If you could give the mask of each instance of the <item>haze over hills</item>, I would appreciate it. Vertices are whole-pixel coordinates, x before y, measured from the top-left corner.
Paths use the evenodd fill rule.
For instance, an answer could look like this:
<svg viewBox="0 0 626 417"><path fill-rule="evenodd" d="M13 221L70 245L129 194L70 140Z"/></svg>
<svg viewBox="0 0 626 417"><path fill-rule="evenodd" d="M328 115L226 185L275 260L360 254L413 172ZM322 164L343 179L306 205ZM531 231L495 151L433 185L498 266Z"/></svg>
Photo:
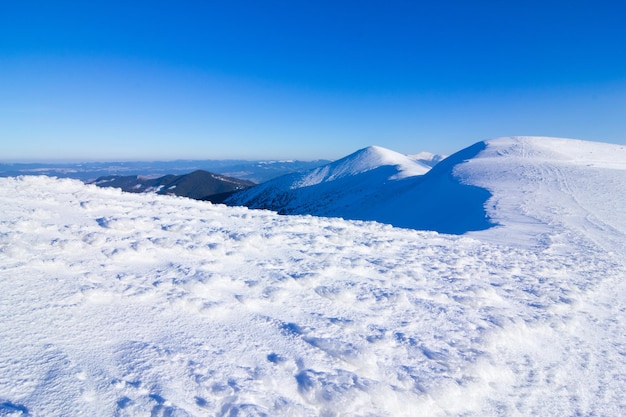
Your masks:
<svg viewBox="0 0 626 417"><path fill-rule="evenodd" d="M131 176L136 175L153 178L168 175L183 175L196 170L202 170L259 183L288 173L310 169L326 164L331 161L323 160L306 161L290 160L261 160L257 161L237 160L177 160L173 161L137 161L115 162L87 162L53 163L0 163L0 177L24 175L46 175L61 178L72 178L87 182L93 182L99 177L116 175L123 176Z"/></svg>
<svg viewBox="0 0 626 417"><path fill-rule="evenodd" d="M362 213L391 221L430 221L438 230L451 223L467 231L459 235L399 228L377 222L310 216L282 216L270 211L220 205L152 193L132 194L71 180L34 176L0 179L0 295L0 415L300 416L393 416L626 415L624 380L626 373L626 146L553 138L515 137L481 141L445 159L425 174L409 175L415 167L392 152L370 147L311 175L290 176L292 184L311 184L295 190L319 190L366 177L406 185L362 208ZM469 207L477 207L489 227L473 228L477 216L456 217Z"/></svg>

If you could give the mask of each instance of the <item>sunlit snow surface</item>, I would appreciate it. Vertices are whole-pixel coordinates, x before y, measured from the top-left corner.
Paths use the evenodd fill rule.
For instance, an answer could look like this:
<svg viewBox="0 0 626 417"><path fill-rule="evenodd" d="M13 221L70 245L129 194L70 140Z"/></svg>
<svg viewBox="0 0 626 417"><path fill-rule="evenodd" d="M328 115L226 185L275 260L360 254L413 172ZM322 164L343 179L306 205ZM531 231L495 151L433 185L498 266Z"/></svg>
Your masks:
<svg viewBox="0 0 626 417"><path fill-rule="evenodd" d="M462 181L488 188L493 195L485 208L500 226L463 237L393 228L380 224L301 216L280 216L267 212L225 207L174 197L128 194L71 181L32 176L0 180L0 415L67 416L187 416L194 415L249 416L626 415L626 351L626 213L626 155L622 146L518 137L492 141L480 155L454 170Z"/></svg>

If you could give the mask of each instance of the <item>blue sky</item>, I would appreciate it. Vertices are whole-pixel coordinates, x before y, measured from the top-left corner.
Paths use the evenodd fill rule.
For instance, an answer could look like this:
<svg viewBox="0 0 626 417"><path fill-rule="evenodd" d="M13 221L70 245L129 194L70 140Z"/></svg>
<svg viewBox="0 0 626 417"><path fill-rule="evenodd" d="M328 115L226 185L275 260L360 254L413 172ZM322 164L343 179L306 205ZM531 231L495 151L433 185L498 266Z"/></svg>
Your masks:
<svg viewBox="0 0 626 417"><path fill-rule="evenodd" d="M626 144L626 25L622 22L626 7L615 1L383 1L132 1L0 1L0 161L105 160L265 158L334 159L374 143L406 154L425 150L447 154L484 139L512 135L557 136Z"/></svg>

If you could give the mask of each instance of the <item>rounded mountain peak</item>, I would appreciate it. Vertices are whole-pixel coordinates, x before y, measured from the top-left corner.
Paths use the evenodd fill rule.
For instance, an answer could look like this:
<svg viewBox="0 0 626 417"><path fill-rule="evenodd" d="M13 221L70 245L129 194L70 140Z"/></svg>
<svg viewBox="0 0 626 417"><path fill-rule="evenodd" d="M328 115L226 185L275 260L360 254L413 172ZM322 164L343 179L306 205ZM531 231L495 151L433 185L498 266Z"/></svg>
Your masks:
<svg viewBox="0 0 626 417"><path fill-rule="evenodd" d="M425 174L430 168L414 160L407 156L383 147L372 145L357 151L345 157L330 164L333 170L341 176L348 175L352 175L364 172L384 166L394 166L398 168L398 173L393 177L396 179L417 175Z"/></svg>

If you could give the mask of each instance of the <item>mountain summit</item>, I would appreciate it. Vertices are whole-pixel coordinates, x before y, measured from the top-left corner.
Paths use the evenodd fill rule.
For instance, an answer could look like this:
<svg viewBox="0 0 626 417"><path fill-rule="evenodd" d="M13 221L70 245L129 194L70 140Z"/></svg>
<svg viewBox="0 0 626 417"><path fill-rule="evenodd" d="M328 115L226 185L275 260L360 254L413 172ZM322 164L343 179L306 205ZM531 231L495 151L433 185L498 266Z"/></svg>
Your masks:
<svg viewBox="0 0 626 417"><path fill-rule="evenodd" d="M314 185L324 182L328 182L343 178L357 175L386 166L395 168L396 172L387 178L387 180L393 180L426 173L431 168L425 165L397 152L378 146L369 146L369 147L361 149L343 158L319 168L312 170L302 178L302 181L298 184L298 188Z"/></svg>
<svg viewBox="0 0 626 417"><path fill-rule="evenodd" d="M225 201L230 205L243 205L252 208L273 210L283 214L308 214L324 216L353 218L361 208L370 205L372 200L376 200L382 189L402 180L427 173L430 168L399 153L377 146L370 146L336 161L315 169L300 173L289 174L237 193Z"/></svg>

